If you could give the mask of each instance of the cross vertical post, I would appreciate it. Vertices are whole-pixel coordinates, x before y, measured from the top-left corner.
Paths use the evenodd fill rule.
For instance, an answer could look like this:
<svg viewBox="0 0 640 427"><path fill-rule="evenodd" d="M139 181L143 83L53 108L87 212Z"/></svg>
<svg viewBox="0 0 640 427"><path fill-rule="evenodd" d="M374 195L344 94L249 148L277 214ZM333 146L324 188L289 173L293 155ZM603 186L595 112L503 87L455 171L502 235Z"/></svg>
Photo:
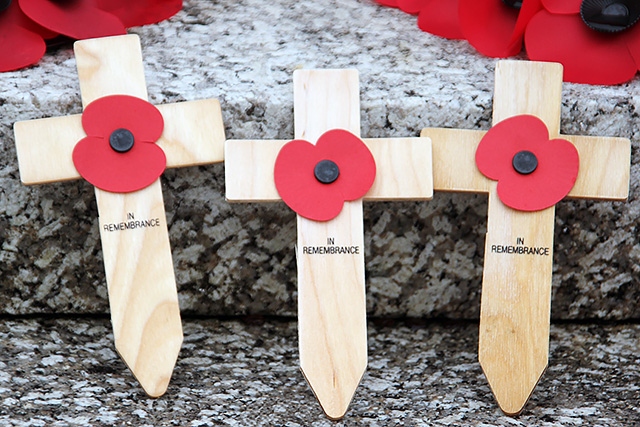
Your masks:
<svg viewBox="0 0 640 427"><path fill-rule="evenodd" d="M343 418L367 365L366 301L365 290L364 237L362 199L345 202L339 215L328 221L316 221L297 215L297 246L299 345L301 370L328 417L332 419ZM324 133L332 129L345 129L358 136L360 132L359 84L357 70L298 70L294 72L294 100L295 138L315 142ZM373 185L364 200L427 200L432 197L431 148L428 139L421 142L421 138L397 138L393 139L363 139L374 158L377 172ZM231 202L273 202L281 200L274 182L274 165L279 151L289 141L228 140L225 145L225 166L226 198ZM306 249L334 244L358 249L353 253L336 255L316 254Z"/></svg>
<svg viewBox="0 0 640 427"><path fill-rule="evenodd" d="M498 197L497 182L483 176L476 166L475 158L476 148L487 132L454 129L426 128L420 134L432 140L434 161L434 190L439 191L474 192L488 193L488 217L482 287L479 340L479 361L501 409L508 415L515 415L521 412L548 364L555 206L533 212L518 211L507 206ZM501 61L496 65L493 126L513 116L526 114L538 117L546 124L550 139L561 137L571 142L577 149L580 161L578 177L567 197L609 200L627 200L630 166L630 140L622 138L613 138L560 135L560 117L562 78L562 68L560 64L517 61ZM500 247L519 245L546 249L542 257L500 251Z"/></svg>
<svg viewBox="0 0 640 427"><path fill-rule="evenodd" d="M182 327L161 186L159 178L146 188L128 193L117 193L95 188L111 316L116 349L148 395L157 397L165 393L182 343ZM139 37L133 35L79 41L74 44L83 105L84 109L94 101L109 95L127 95L148 100ZM26 185L56 182L81 178L71 158L77 142L86 136L81 115L67 117L42 119L15 123L14 128L21 178ZM224 134L220 106L217 100L203 100L158 106L164 122L164 130L157 143L167 157L166 167L176 167L209 164L223 161Z"/></svg>

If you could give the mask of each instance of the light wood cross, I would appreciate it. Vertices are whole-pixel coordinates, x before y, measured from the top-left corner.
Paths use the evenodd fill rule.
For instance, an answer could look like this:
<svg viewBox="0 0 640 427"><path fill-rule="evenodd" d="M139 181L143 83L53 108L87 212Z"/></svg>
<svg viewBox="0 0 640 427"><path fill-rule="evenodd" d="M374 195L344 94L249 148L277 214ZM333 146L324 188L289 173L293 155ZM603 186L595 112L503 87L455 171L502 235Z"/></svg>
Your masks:
<svg viewBox="0 0 640 427"><path fill-rule="evenodd" d="M327 222L312 221L297 214L297 249L299 344L301 370L329 418L336 419L343 417L366 368L367 360L364 241L362 199L345 203L343 209L337 217ZM298 70L293 73L295 137L315 144L319 136L330 129L345 129L356 135L360 135L359 89L358 73L354 70ZM397 138L393 139L364 139L376 162L377 174L373 185L364 200L427 200L432 197L431 150L429 141L418 138ZM274 164L281 147L289 141L228 140L225 145L226 197L231 202L273 202L281 200L274 182ZM302 248L332 244L359 248L358 254L322 255L306 253Z"/></svg>
<svg viewBox="0 0 640 427"><path fill-rule="evenodd" d="M166 391L183 339L178 300L160 179L142 190L126 194L112 193L95 188L112 323L116 349L149 396L158 397ZM123 94L148 100L139 38L135 35L78 41L74 45L83 106L106 95ZM40 184L80 178L72 160L72 152L77 142L86 136L81 123L81 114L59 118L50 118L16 123L14 128L21 178L25 184ZM157 143L165 152L168 168L221 162L223 158L224 131L219 103L214 99L158 106L165 122L163 134ZM151 227L118 230L113 226L133 220L150 220Z"/></svg>
<svg viewBox="0 0 640 427"><path fill-rule="evenodd" d="M482 290L479 339L479 361L500 407L506 414L513 415L520 413L548 364L550 314L555 206L536 212L523 212L506 207L497 196L497 183L481 174L475 163L475 150L486 131L429 128L422 131L421 135L430 138L433 144L434 186L435 191L477 192L488 193L488 217ZM539 117L548 127L550 140L559 136L562 80L562 68L560 64L517 61L500 61L496 67L493 112L493 126L514 115L529 114ZM569 140L578 150L580 161L578 177L568 197L591 199L625 200L628 196L630 165L630 143L629 139L560 135L564 139ZM539 256L505 253L494 249L500 246L518 246L548 248L548 256Z"/></svg>

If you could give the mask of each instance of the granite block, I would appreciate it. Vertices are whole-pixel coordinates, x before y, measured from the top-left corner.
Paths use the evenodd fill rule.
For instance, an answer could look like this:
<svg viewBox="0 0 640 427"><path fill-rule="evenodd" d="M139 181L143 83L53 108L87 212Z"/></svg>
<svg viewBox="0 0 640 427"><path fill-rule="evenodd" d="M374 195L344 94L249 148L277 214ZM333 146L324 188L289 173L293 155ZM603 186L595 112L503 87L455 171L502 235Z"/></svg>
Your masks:
<svg viewBox="0 0 640 427"><path fill-rule="evenodd" d="M326 419L298 368L296 321L253 318L242 320L185 320L185 341L167 393L158 399L148 399L114 351L108 319L87 318L82 319L17 319L0 321L0 425L16 427L57 426L241 426L336 427L360 425L373 426L522 426L557 427L585 425L596 427L640 425L640 351L640 326L632 324L611 326L561 324L552 326L550 364L522 414L515 418L506 417L498 409L477 360L477 324L470 322L451 323L375 321L369 324L369 365L346 416L340 423Z"/></svg>
<svg viewBox="0 0 640 427"><path fill-rule="evenodd" d="M186 0L182 11L169 21L130 30L141 37L150 100L156 104L214 97L220 99L228 139L293 138L292 72L300 68L356 68L360 71L362 137L417 137L422 127L490 128L494 59L477 54L466 42L446 40L418 31L413 16L363 0L292 1L228 0ZM81 181L26 187L20 183L12 130L14 121L81 113L81 104L73 54L69 44L54 49L34 67L0 75L0 313L17 314L50 313L107 313L108 307L95 202L91 185ZM281 203L230 205L224 199L224 165L212 165L166 171L162 181L181 307L185 314L206 315L253 314L291 316L296 313L295 215ZM561 129L566 134L630 137L633 147L630 202L562 201L557 205L554 264L552 317L560 319L640 319L639 242L636 221L640 208L638 197L640 78L612 87L564 84ZM431 202L369 203L364 204L368 312L373 316L478 318L487 205L485 196L438 193Z"/></svg>

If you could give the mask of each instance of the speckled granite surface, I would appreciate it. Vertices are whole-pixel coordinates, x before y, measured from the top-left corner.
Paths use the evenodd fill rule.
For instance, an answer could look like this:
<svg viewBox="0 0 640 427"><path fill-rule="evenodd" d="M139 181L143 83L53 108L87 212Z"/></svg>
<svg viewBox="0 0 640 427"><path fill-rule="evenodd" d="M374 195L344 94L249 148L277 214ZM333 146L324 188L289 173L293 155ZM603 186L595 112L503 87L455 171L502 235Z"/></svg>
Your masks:
<svg viewBox="0 0 640 427"><path fill-rule="evenodd" d="M640 426L640 350L640 325L624 325L612 327L557 325L552 327L550 365L521 416L514 418L505 417L497 408L477 361L477 324L443 324L369 323L369 365L347 415L340 423L326 420L298 368L296 323L284 321L238 321L190 320L185 322L185 342L167 394L159 399L147 399L113 349L109 322L101 319L78 320L14 320L0 322L0 426L99 426L103 425L170 426L247 426L330 427L362 425L371 426L579 426Z"/></svg>
<svg viewBox="0 0 640 427"><path fill-rule="evenodd" d="M495 60L480 56L464 42L442 40L417 30L412 16L373 4L371 0L284 1L237 0L187 0L183 11L167 22L131 30L141 36L150 98L154 104L212 97L221 100L228 138L292 138L292 73L295 69L356 67L360 72L363 137L416 136L426 125L487 130L490 120ZM81 106L73 53L68 45L46 56L36 67L0 75L0 313L107 313L108 307L95 203L91 185L81 181L27 188L20 184L11 125L16 121L78 113ZM228 205L224 199L223 165L166 171L163 185L182 312L203 315L263 314L295 316L295 215L283 205ZM640 77L628 84L611 88L568 84L563 89L562 128L563 133L630 137L633 142L632 190L629 204L585 201L563 201L557 207L553 309L554 318L640 318L639 241L636 223L640 209L637 197L640 89ZM439 194L429 203L373 203L364 205L368 310L371 315L466 318L478 318L486 212L485 196Z"/></svg>

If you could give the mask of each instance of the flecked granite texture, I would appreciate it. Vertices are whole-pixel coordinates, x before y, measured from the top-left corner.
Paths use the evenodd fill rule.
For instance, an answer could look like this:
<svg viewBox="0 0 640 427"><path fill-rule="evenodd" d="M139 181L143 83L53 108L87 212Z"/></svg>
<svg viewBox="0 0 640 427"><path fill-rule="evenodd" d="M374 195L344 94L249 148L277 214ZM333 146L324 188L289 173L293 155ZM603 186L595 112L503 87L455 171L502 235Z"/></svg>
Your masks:
<svg viewBox="0 0 640 427"><path fill-rule="evenodd" d="M147 398L113 350L109 321L105 319L59 320L14 320L0 323L0 425L13 427L130 425L139 426L285 426L289 427L404 426L532 426L545 427L584 426L599 427L639 425L640 361L640 325L623 325L608 327L581 325L558 325L551 328L550 365L522 414L516 418L505 417L497 408L476 358L477 324L386 323L369 325L369 365L345 418L337 423L326 419L298 369L296 322L254 320L250 322L203 320L185 322L185 342L167 394L158 399Z"/></svg>
<svg viewBox="0 0 640 427"><path fill-rule="evenodd" d="M178 15L166 22L130 30L141 37L150 100L157 104L214 97L220 100L228 139L284 139L293 137L292 72L299 68L357 68L360 72L362 137L416 137L424 126L489 129L495 60L479 55L465 42L440 39L417 30L414 17L375 4L370 0L284 1L238 0L189 0ZM93 187L82 181L26 187L20 183L12 130L14 121L81 113L81 106L75 61L69 44L48 54L37 66L0 76L0 312L15 314L46 313L107 313L108 306ZM295 216L283 203L232 205L225 202L223 164L166 171L162 181L181 306L184 314L211 315L251 314L292 316L296 313ZM630 201L626 203L563 201L557 207L552 317L570 319L593 318L616 319L640 318L640 246L636 223L640 207L637 197L640 89L640 77L630 83L612 87L564 84L561 132L571 134L631 137L634 145ZM472 319L478 317L487 204L485 196L437 194L432 202L368 203L364 207L368 313L377 316L443 317Z"/></svg>
<svg viewBox="0 0 640 427"><path fill-rule="evenodd" d="M477 323L472 320L440 323L428 321L395 322L387 317L477 319L487 207L485 196L439 194L429 203L371 203L364 206L368 310L375 318L369 322L369 365L345 420L332 423L325 418L298 369L296 323L286 317L296 314L295 217L283 204L229 205L224 200L223 165L166 171L163 186L186 338L168 392L161 399L148 399L114 351L92 186L80 181L26 188L19 181L12 129L13 122L82 112L73 54L68 44L50 53L35 67L0 76L0 426L90 426L113 425L160 426L439 426L640 426L640 317L639 242L635 223L640 206L637 196L640 78L616 87L564 84L561 128L563 133L628 137L634 144L630 202L562 201L557 208L552 317L559 319L590 319L551 325L550 365L521 416L512 419L500 414L477 361ZM417 136L424 126L489 129L495 60L481 56L464 42L443 40L418 31L411 16L373 4L370 0L222 1L189 0L177 16L160 24L130 30L141 37L150 99L156 104L214 97L221 101L227 136L233 139L292 138L292 72L299 68L357 68L360 72L363 137ZM281 320L254 318L215 320L212 316L279 315Z"/></svg>

